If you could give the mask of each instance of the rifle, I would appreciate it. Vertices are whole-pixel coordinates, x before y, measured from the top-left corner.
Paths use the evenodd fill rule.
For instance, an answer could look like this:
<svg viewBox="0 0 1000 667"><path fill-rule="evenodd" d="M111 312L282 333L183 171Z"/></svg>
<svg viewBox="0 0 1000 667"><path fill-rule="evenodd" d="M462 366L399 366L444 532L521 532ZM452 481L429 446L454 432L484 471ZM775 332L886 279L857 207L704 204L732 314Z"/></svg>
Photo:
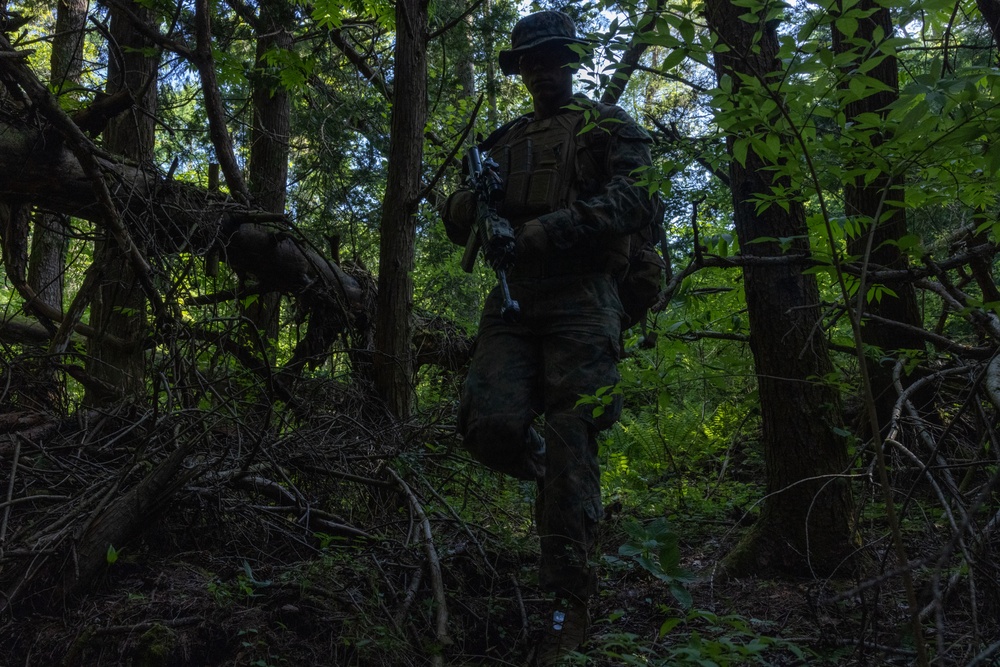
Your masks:
<svg viewBox="0 0 1000 667"><path fill-rule="evenodd" d="M499 166L489 156L483 157L477 146L468 149L466 156L468 175L467 182L477 196L477 212L461 263L463 270L468 273L472 272L477 254L481 250L488 265L495 271L503 297L501 316L506 323L515 323L520 317L519 303L511 298L506 276L507 271L513 266L515 255L515 237L509 221L496 214L496 204L503 196L503 187L496 170Z"/></svg>

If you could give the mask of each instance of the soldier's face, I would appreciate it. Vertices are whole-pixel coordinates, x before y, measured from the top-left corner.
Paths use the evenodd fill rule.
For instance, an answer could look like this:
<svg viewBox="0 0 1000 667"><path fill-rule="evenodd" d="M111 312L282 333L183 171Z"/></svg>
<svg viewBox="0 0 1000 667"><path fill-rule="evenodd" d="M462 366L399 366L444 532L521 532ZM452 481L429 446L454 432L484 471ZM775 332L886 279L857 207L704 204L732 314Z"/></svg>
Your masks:
<svg viewBox="0 0 1000 667"><path fill-rule="evenodd" d="M565 48L557 49L543 49L527 53L520 58L519 65L520 75L524 84L534 99L563 98L572 93L573 68L568 64L570 59Z"/></svg>

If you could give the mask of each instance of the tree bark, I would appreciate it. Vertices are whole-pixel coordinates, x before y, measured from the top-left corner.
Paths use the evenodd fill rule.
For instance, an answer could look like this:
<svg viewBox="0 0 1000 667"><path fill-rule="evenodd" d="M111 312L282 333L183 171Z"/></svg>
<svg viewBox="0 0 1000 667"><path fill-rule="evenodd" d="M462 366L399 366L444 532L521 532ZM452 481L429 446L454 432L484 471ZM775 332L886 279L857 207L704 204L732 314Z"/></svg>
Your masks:
<svg viewBox="0 0 1000 667"><path fill-rule="evenodd" d="M28 283L42 301L53 308L61 310L63 299L63 277L67 245L66 220L63 216L44 211L38 211L33 225L32 244L28 270ZM83 47L88 4L86 0L59 0L57 7L56 32L53 37L50 64L50 84L56 95L75 95L79 89L83 63Z"/></svg>
<svg viewBox="0 0 1000 667"><path fill-rule="evenodd" d="M908 258L893 241L901 240L908 232L901 179L888 172L888 165L873 163L867 167L878 172L874 179L862 174L844 187L845 215L855 222L859 232L847 240L850 254L864 258L871 264L888 269L906 270L909 266ZM872 0L860 0L847 14L857 17L857 29L853 35L845 35L833 24L832 31L834 51L838 55L854 53L856 59L843 67L844 77L840 86L846 91L851 73L871 58L882 57L881 61L865 71L866 75L883 83L891 90L881 90L845 104L845 121L850 124L863 113L872 113L886 117L889 105L898 100L898 63L894 56L884 56L874 42L876 28L887 38L892 37L893 27L889 11ZM881 299L868 300L865 294L860 295L861 316L871 315L909 325L918 329L923 327L912 281L886 284L897 295L883 294ZM866 320L862 329L863 342L882 351L879 357L893 356L903 350L924 350L923 340L877 320ZM886 364L870 357L865 360L868 365L880 428L884 429L889 423L897 396L893 379L893 362ZM868 144L862 147L870 155L879 155L878 148L887 140L881 132L872 132L868 138ZM838 8L835 16L842 15Z"/></svg>
<svg viewBox="0 0 1000 667"><path fill-rule="evenodd" d="M403 419L409 415L412 401L413 363L411 323L416 216L420 191L424 128L427 116L426 95L427 62L426 58L427 0L399 0L396 4L396 38L391 129L387 182L382 214L377 309L375 331L374 377L376 390L393 414Z"/></svg>
<svg viewBox="0 0 1000 667"><path fill-rule="evenodd" d="M140 342L147 334L146 301L131 263L111 235L97 238L93 260L104 269L104 278L91 308L91 325L99 332L108 334L127 342L125 346L107 345L99 337L90 340L87 373L99 381L118 388L127 400L136 400L145 394L145 346ZM127 90L135 104L129 111L110 120L104 132L104 145L106 149L142 164L151 163L154 155L157 57L151 57L145 52L154 46L133 23L133 17L112 8L110 51L107 90L109 96ZM96 407L108 403L109 397L97 392L86 392L85 404ZM152 12L132 3L131 14L148 25L154 20ZM150 235L147 229L133 230L132 237L142 252Z"/></svg>
<svg viewBox="0 0 1000 667"><path fill-rule="evenodd" d="M820 380L833 369L820 328L819 294L815 278L792 264L749 264L743 270L750 328L750 345L758 378L766 483L761 515L738 546L722 561L723 572L736 576L829 575L844 565L853 551L852 504L849 485L835 477L848 469L846 445L834 431L840 424L838 392ZM789 200L787 212L776 204L758 212L754 197L772 192L772 185L779 185L769 163L750 149L744 165L734 158L729 159L735 226L743 255L774 258L784 253L778 242L755 242L763 237L796 239L790 253L808 253L807 229L802 203ZM778 45L775 23L762 20L755 24L740 18L747 10L728 0L706 0L708 26L728 49L713 54L718 81L732 81L732 114L741 116L745 131L766 132L772 124L765 118L752 130L744 126L755 110L740 114L739 107L748 101L740 83L742 75L767 79L769 73L781 71L776 56ZM729 132L726 140L731 157L737 137Z"/></svg>
<svg viewBox="0 0 1000 667"><path fill-rule="evenodd" d="M989 29L996 47L1000 48L1000 0L976 0L976 3Z"/></svg>
<svg viewBox="0 0 1000 667"><path fill-rule="evenodd" d="M68 219L64 216L36 208L32 217L31 249L26 280L36 297L47 309L61 312L63 308L65 263L68 246ZM83 64L83 47L88 3L84 0L59 0L56 7L56 32L53 37L50 61L50 86L56 96L67 95L80 100L80 82ZM27 370L36 376L32 399L42 409L55 410L60 402L63 388L52 366L51 359L41 356L27 361Z"/></svg>
<svg viewBox="0 0 1000 667"><path fill-rule="evenodd" d="M292 46L292 35L287 29L292 23L294 16L286 0L264 0L260 5L258 20L255 69L251 78L251 101L253 117L248 174L248 189L255 203L263 209L276 214L283 214L285 209L289 152L290 100L287 89L282 85L275 66L267 64L267 55L273 51L289 51ZM264 334L264 340L271 341L277 340L280 312L280 293L265 294L246 308L247 316Z"/></svg>

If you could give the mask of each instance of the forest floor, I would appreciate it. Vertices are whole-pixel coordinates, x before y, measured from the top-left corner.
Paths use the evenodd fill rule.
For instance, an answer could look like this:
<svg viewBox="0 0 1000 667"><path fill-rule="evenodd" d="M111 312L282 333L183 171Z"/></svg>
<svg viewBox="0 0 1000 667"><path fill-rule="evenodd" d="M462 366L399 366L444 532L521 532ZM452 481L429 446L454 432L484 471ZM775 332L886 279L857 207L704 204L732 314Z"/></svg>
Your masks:
<svg viewBox="0 0 1000 667"><path fill-rule="evenodd" d="M548 604L536 587L537 540L531 522L532 485L499 478L469 461L456 445L452 430L429 421L415 427L375 426L358 406L329 413L266 443L252 429L239 435L219 427L182 486L172 489L129 540L110 545L100 574L69 596L53 600L45 586L23 584L48 562L50 576L73 578L78 552L36 549L37 537L81 507L112 505L109 492L132 484L114 458L136 456L126 434L135 431L135 422L87 432L64 428L33 450L24 438L15 496L5 543L0 543L0 594L9 601L0 617L0 667L120 665L154 667L201 665L272 667L291 666L526 665ZM916 665L902 586L886 564L859 580L712 580L713 567L734 546L753 516L721 507L681 510L633 496L630 502L613 502L602 526L601 592L594 601L591 640L567 665ZM995 587L984 586L969 605L969 587L954 587L946 621L924 622L937 665L974 665L983 648L1000 637ZM175 421L142 433L144 461L164 461L184 429ZM888 541L874 539L866 549L869 561L879 563ZM912 553L920 553L923 533L910 534ZM72 454L59 448L60 440L73 444Z"/></svg>
<svg viewBox="0 0 1000 667"><path fill-rule="evenodd" d="M418 585L414 602L402 619L397 611L407 601L367 588L373 578L344 563L352 547L339 557L331 554L291 566L256 556L252 567L233 552L228 558L212 551L170 551L157 543L123 551L93 591L60 612L34 613L7 622L0 665L133 665L144 667L175 665L429 665L441 646L434 638L435 609L425 583ZM848 613L843 604L823 606L820 600L831 593L828 581L781 582L747 579L715 584L706 576L729 538L725 525L697 543L682 542L683 564L704 576L686 586L694 600L689 610L680 609L667 584L607 550L601 592L593 605L592 640L565 664L590 665L657 664L874 665L911 663L913 652L898 645L888 650L859 645L860 613ZM526 665L548 602L532 587L533 554L491 554L497 564L488 589L461 575L462 568L479 568L457 551L443 562L451 642L440 651L444 665Z"/></svg>
<svg viewBox="0 0 1000 667"><path fill-rule="evenodd" d="M91 592L57 612L32 613L7 620L0 643L2 666L134 665L140 667L192 665L302 666L311 665L434 665L436 653L447 665L526 665L548 604L532 585L535 560L529 537L522 552L511 552L484 541L489 573L483 572L484 559L471 555L471 544L454 543L441 555L450 643L435 641L436 608L431 585L412 568L392 560L391 549L366 550L364 546L327 545L311 559L289 564L284 547L270 560L261 549L244 555L239 548L226 553L226 541L204 536L194 539L205 548L179 542L176 525L153 528L161 534L122 551ZM738 580L712 582L711 568L740 534L731 524L679 521L680 532L691 526L691 537L681 540L682 565L697 578L685 586L694 601L686 610L676 601L667 583L618 555L613 543L629 538L609 525L601 592L593 605L592 639L581 653L565 663L581 665L812 665L912 665L915 653L900 632L905 627L900 590L888 606L897 610L897 619L867 617L861 593L832 603L837 588L848 589L854 582ZM387 582L408 571L410 589L390 591Z"/></svg>

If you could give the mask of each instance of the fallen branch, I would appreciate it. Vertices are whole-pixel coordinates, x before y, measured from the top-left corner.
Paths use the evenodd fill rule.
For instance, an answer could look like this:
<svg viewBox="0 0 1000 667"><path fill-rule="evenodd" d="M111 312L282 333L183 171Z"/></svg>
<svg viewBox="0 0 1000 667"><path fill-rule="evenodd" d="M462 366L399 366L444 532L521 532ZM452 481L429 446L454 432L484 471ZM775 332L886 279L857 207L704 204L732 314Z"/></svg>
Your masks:
<svg viewBox="0 0 1000 667"><path fill-rule="evenodd" d="M433 540L430 523L418 499L412 490L398 474L392 468L387 468L388 472L394 479L407 497L414 513L418 518L423 534L423 538L435 601L437 605L435 634L438 644L441 648L454 643L448 635L448 613L447 602L444 589L440 561ZM433 665L444 665L440 647L431 659Z"/></svg>

